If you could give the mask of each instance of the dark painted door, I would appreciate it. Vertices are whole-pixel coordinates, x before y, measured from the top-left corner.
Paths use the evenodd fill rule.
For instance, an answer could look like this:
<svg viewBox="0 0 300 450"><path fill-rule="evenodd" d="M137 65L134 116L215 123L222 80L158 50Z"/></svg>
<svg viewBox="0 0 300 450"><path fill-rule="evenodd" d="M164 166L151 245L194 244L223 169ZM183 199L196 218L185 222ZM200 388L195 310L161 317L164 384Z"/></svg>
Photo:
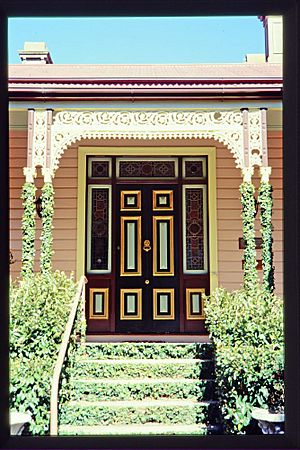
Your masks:
<svg viewBox="0 0 300 450"><path fill-rule="evenodd" d="M116 218L116 285L115 296L116 332L145 333L179 332L179 311L179 256L177 243L179 239L178 220L179 215L176 210L178 206L178 185L130 184L116 186L117 213Z"/></svg>

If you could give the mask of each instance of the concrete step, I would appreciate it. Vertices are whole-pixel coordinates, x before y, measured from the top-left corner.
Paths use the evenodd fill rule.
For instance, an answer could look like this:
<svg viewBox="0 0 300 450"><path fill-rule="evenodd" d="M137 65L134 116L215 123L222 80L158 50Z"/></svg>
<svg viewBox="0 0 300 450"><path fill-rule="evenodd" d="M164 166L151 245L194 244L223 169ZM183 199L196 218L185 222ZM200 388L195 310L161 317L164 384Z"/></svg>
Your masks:
<svg viewBox="0 0 300 450"><path fill-rule="evenodd" d="M110 425L106 426L92 425L87 426L65 425L61 425L59 428L59 435L68 435L72 436L77 435L104 436L111 435L109 436L132 435L206 435L206 426L202 424L193 425L179 424L165 425L158 423L147 423L142 425L138 424L130 425Z"/></svg>
<svg viewBox="0 0 300 450"><path fill-rule="evenodd" d="M149 360L141 359L108 359L106 360L81 358L77 356L74 365L70 371L70 375L75 378L81 377L86 378L100 378L104 379L109 378L170 378L190 378L199 379L212 378L213 374L213 363L211 360L189 359L153 359Z"/></svg>
<svg viewBox="0 0 300 450"><path fill-rule="evenodd" d="M149 359L181 358L185 359L189 358L210 359L212 358L212 345L208 343L176 343L148 342L144 343L140 342L123 342L121 343L86 343L84 350L87 356L96 359L124 359L122 358Z"/></svg>
<svg viewBox="0 0 300 450"><path fill-rule="evenodd" d="M63 405L60 411L60 424L77 425L112 425L143 424L151 422L166 424L186 424L190 425L200 423L205 423L213 412L216 406L216 402L199 402L189 399L163 399L159 400L146 400L138 401L134 400L128 401L99 401L95 402L85 401L70 401Z"/></svg>
<svg viewBox="0 0 300 450"><path fill-rule="evenodd" d="M210 400L214 399L215 393L215 385L214 380L202 380L183 378L161 378L157 379L153 378L129 379L101 379L91 378L89 379L79 378L70 380L69 385L71 392L71 400L86 400L90 401L105 400L133 400L171 398L194 398L198 400Z"/></svg>

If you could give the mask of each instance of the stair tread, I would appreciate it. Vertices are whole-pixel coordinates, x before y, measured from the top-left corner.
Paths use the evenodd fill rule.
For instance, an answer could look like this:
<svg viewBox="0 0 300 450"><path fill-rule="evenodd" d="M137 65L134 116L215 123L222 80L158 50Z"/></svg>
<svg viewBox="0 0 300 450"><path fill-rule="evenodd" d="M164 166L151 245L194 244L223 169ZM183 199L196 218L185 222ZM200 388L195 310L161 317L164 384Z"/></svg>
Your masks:
<svg viewBox="0 0 300 450"><path fill-rule="evenodd" d="M207 362L211 362L211 359L198 359L194 358L188 359L162 358L164 359L133 359L135 358L129 359L99 359L85 358L81 357L77 359L76 358L76 362L86 363L109 364L113 365L114 364L151 364L155 365L162 364L187 364Z"/></svg>
<svg viewBox="0 0 300 450"><path fill-rule="evenodd" d="M214 382L214 379L204 379L180 378L136 378L128 379L124 378L114 379L109 379L81 378L71 378L70 383L90 383L103 385L104 384L112 384L116 385L121 384L141 384L145 383L149 384L166 383L172 383L177 384L181 383L192 384L208 382Z"/></svg>
<svg viewBox="0 0 300 450"><path fill-rule="evenodd" d="M59 432L65 431L66 432L73 432L74 435L77 432L84 434L97 435L105 434L114 435L119 435L126 434L124 435L145 434L184 434L188 435L194 433L203 433L206 429L206 425L202 424L193 425L179 424L168 425L156 423L148 423L146 424L122 425L85 425L81 426L77 425L60 425Z"/></svg>
<svg viewBox="0 0 300 450"><path fill-rule="evenodd" d="M199 401L191 399L173 399L165 398L162 400L153 399L149 400L108 400L98 401L76 400L71 400L66 404L71 405L97 407L140 407L173 406L193 406L197 405L206 406L210 404L214 404L218 402L212 400L204 401Z"/></svg>

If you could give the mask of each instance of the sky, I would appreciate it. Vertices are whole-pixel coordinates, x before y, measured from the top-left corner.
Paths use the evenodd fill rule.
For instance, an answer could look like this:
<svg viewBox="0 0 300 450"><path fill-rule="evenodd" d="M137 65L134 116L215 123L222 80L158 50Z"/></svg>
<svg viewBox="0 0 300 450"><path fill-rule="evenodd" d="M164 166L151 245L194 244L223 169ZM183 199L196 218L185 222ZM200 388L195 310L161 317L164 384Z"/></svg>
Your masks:
<svg viewBox="0 0 300 450"><path fill-rule="evenodd" d="M54 63L59 64L163 64L206 63L242 63L247 53L264 53L264 30L262 22L256 16L250 17L177 17L100 18L96 17L90 18L10 18L8 25L8 60L11 65L21 63L17 51L23 49L25 41L34 42L46 42Z"/></svg>

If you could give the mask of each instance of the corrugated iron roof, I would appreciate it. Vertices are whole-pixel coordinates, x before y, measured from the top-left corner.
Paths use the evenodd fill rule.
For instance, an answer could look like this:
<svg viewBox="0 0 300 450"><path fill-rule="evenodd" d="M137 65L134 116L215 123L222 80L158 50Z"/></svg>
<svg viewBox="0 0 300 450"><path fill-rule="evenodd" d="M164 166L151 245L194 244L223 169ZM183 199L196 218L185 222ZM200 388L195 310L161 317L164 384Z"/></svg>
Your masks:
<svg viewBox="0 0 300 450"><path fill-rule="evenodd" d="M131 79L140 80L144 79L149 80L167 79L170 80L187 80L192 79L219 80L228 79L233 80L258 79L277 79L282 77L282 65L269 63L258 64L242 63L234 64L170 64L164 65L160 64L122 65L103 65L43 64L18 64L9 66L9 79L33 79L40 80L44 79L65 80L108 80L126 80Z"/></svg>

